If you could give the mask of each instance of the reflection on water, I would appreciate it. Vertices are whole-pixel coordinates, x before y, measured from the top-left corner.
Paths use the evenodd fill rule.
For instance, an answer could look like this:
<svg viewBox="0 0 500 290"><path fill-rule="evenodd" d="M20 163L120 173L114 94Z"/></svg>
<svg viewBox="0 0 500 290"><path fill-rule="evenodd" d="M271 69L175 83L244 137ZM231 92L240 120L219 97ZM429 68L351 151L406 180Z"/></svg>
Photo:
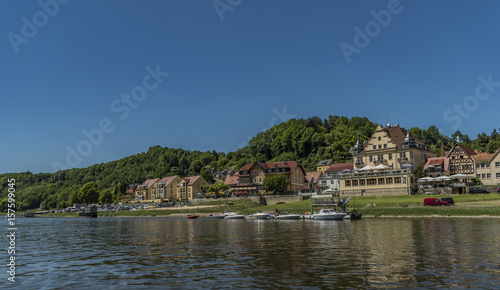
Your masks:
<svg viewBox="0 0 500 290"><path fill-rule="evenodd" d="M306 288L313 289L336 288L470 288L498 288L500 284L500 224L497 219L373 219L366 218L359 221L269 220L216 220L169 218L114 218L80 219L26 218L19 221L17 244L17 281L15 287L32 289L97 288L117 289L132 288L215 288ZM5 253L3 258L6 262L8 258Z"/></svg>

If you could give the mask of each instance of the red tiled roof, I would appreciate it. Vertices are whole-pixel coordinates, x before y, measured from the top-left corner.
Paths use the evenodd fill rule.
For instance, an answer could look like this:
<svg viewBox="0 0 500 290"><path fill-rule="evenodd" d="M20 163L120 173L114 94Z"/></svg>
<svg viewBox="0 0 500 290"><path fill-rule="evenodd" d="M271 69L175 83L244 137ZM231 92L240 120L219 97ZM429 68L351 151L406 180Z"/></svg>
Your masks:
<svg viewBox="0 0 500 290"><path fill-rule="evenodd" d="M233 185L237 184L238 178L238 176L227 176L225 181L224 182L225 185Z"/></svg>
<svg viewBox="0 0 500 290"><path fill-rule="evenodd" d="M346 169L353 170L354 168L354 163L352 162L349 162L345 163L338 163L330 165L330 167L324 172L330 172L341 171Z"/></svg>
<svg viewBox="0 0 500 290"><path fill-rule="evenodd" d="M429 158L423 168L424 170L431 166L441 165L444 171L447 172L449 168L449 158L447 157L431 157L433 158Z"/></svg>
<svg viewBox="0 0 500 290"><path fill-rule="evenodd" d="M397 148L402 148L402 144L408 132L406 129L399 127L399 125L393 125L395 126L391 126L383 128L395 144L396 144ZM410 136L414 138L415 142L422 145L426 145L424 143L410 133Z"/></svg>
<svg viewBox="0 0 500 290"><path fill-rule="evenodd" d="M494 153L489 154L487 153L482 153L480 154L479 154L471 156L476 162L486 162L492 160L493 158L496 154Z"/></svg>
<svg viewBox="0 0 500 290"><path fill-rule="evenodd" d="M188 186L193 184L202 176L191 176L189 177L185 177L184 180L186 180Z"/></svg>
<svg viewBox="0 0 500 290"><path fill-rule="evenodd" d="M305 172L301 165L295 161L284 161L282 162L267 162L269 163L258 162L250 163L245 165L240 168L240 171L249 170L256 164L260 166L260 167L264 169L281 168L290 168L290 172L293 172L296 168L298 165L301 169L305 176ZM280 173L284 173L282 172L277 172Z"/></svg>
<svg viewBox="0 0 500 290"><path fill-rule="evenodd" d="M311 178L315 177L314 178L313 183L316 184L320 178L322 174L321 170L316 172L310 172L306 173L306 174L305 178L307 182L310 182Z"/></svg>
<svg viewBox="0 0 500 290"><path fill-rule="evenodd" d="M161 183L165 185L168 185L177 178L178 178L177 174L176 176L173 176L165 177L158 181L157 183Z"/></svg>
<svg viewBox="0 0 500 290"><path fill-rule="evenodd" d="M154 178L156 179L149 179L145 181L140 185L145 186L147 187L145 188L149 188L150 187L160 179L158 178Z"/></svg>
<svg viewBox="0 0 500 290"><path fill-rule="evenodd" d="M474 150L466 147L460 144L458 144L468 155L472 157L473 155L477 155L477 152Z"/></svg>

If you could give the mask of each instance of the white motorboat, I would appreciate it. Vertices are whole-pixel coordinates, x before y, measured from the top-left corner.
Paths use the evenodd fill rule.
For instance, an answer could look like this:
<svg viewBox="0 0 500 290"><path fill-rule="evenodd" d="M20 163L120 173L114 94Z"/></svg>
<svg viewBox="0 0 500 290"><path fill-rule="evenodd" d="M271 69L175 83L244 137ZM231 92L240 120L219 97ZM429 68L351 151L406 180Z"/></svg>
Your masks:
<svg viewBox="0 0 500 290"><path fill-rule="evenodd" d="M259 212L260 213L251 214L253 215L249 215L245 218L250 219L268 219L272 216L271 215L267 213L263 213Z"/></svg>
<svg viewBox="0 0 500 290"><path fill-rule="evenodd" d="M312 219L315 220L343 220L347 213L342 213L328 209L321 209L319 213L315 214L312 215Z"/></svg>
<svg viewBox="0 0 500 290"><path fill-rule="evenodd" d="M276 216L275 215L275 219L302 219L303 217L303 215L299 214L281 214Z"/></svg>
<svg viewBox="0 0 500 290"><path fill-rule="evenodd" d="M226 212L222 215L224 215L224 219L244 219L245 217L245 215L238 214L234 212Z"/></svg>

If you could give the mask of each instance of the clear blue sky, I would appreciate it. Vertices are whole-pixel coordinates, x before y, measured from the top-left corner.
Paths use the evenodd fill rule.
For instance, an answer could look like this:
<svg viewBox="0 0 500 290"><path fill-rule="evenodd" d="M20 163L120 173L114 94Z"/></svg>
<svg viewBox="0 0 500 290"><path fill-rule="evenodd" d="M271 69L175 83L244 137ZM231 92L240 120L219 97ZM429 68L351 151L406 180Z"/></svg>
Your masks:
<svg viewBox="0 0 500 290"><path fill-rule="evenodd" d="M1 138L0 172L54 172L54 162L71 167L85 167L143 152L156 145L194 150L234 151L258 132L293 116L299 118L314 116L325 118L329 115L364 116L377 123L399 123L403 126L426 128L434 124L447 136L458 130L474 139L477 134L500 127L497 117L500 103L500 32L500 1L364 1L266 1L262 0L178 1L88 1L74 0L64 4L50 0L41 0L50 4L44 9L35 1L0 1L1 34L0 49ZM101 121L108 133L94 134L94 145L81 131L96 132ZM140 100L128 105L121 98L132 93ZM348 63L341 44L354 50ZM160 84L147 70L160 70ZM68 159L68 148L80 155ZM480 77L491 80L488 85L481 85ZM355 31L356 27L372 36L364 36ZM146 76L149 90L144 89L143 80ZM380 15L377 21L371 10Z"/></svg>

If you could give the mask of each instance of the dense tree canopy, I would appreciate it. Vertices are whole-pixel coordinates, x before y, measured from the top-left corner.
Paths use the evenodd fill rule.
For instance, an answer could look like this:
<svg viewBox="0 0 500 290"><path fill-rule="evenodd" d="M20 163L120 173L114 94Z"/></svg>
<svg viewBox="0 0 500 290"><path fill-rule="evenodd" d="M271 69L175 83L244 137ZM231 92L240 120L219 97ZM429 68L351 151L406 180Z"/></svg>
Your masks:
<svg viewBox="0 0 500 290"><path fill-rule="evenodd" d="M285 191L287 186L288 182L287 178L282 174L271 174L273 175L269 175L264 178L263 185L265 186L267 191L280 193Z"/></svg>

